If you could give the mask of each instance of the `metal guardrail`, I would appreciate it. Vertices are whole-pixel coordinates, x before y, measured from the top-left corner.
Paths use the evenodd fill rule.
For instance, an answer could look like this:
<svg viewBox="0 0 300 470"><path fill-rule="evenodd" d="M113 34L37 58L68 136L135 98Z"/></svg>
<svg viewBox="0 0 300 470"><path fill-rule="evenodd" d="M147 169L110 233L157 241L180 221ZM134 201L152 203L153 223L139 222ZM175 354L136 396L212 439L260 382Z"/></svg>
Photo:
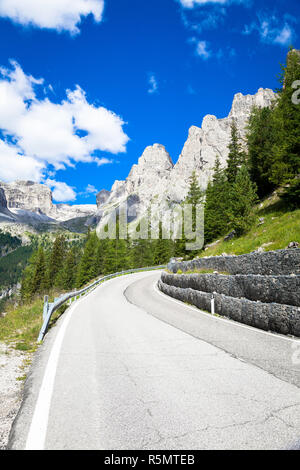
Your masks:
<svg viewBox="0 0 300 470"><path fill-rule="evenodd" d="M43 324L38 337L38 342L43 341L45 335L48 329L51 318L54 312L60 308L64 304L68 301L79 296L80 297L85 294L89 293L97 287L101 283L112 278L127 274L131 274L137 272L149 271L163 269L167 267L165 264L160 266L134 269L111 274L106 276L104 276L95 281L90 285L80 290L64 294L60 298L55 299L53 303L48 303L48 296L45 296L44 302L43 317Z"/></svg>

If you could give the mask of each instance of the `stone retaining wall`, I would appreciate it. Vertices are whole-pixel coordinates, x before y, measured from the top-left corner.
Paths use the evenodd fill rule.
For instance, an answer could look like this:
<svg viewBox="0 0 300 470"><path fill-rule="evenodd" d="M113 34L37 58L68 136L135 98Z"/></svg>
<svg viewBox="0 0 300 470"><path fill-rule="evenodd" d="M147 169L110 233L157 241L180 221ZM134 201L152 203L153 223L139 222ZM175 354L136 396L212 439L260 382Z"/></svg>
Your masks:
<svg viewBox="0 0 300 470"><path fill-rule="evenodd" d="M177 299L194 305L200 309L210 312L212 293L215 300L215 313L252 326L284 334L300 336L300 249L291 249L260 253L256 252L239 256L223 256L200 258L185 262L170 262L168 268L173 274L163 273L159 285L161 291ZM188 274L187 271L202 270L217 271L213 274L199 273ZM185 274L175 274L180 270Z"/></svg>
<svg viewBox="0 0 300 470"><path fill-rule="evenodd" d="M191 261L170 263L167 268L175 274L178 270L186 271L198 269L211 269L215 271L228 273L233 275L237 274L276 275L281 275L300 274L300 249L291 249L287 250L282 250L259 253L256 252L239 256L222 256L199 258Z"/></svg>
<svg viewBox="0 0 300 470"><path fill-rule="evenodd" d="M244 298L254 301L260 301L266 303L276 303L296 306L300 307L300 275L282 276L241 275L237 275L201 274L172 274L162 273L162 280L165 284L181 288L190 288L200 291L210 293L217 292L226 296L237 298Z"/></svg>
<svg viewBox="0 0 300 470"><path fill-rule="evenodd" d="M300 337L300 308L295 306L272 303L266 303L256 302L245 299L231 297L221 294L215 293L215 313L246 324L252 326L268 331L292 335ZM203 310L210 311L211 305L211 294L190 288L182 288L173 286L166 284L160 280L158 284L159 289L166 294L174 298L193 305Z"/></svg>

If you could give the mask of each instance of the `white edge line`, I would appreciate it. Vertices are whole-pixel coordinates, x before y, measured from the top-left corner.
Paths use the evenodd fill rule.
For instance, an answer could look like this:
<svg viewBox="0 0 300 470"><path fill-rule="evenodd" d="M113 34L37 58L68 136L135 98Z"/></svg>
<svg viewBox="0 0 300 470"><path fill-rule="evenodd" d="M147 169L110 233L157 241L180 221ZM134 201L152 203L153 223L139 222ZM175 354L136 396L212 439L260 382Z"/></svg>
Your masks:
<svg viewBox="0 0 300 470"><path fill-rule="evenodd" d="M53 344L47 364L42 383L39 393L26 442L25 450L44 450L47 431L50 407L57 367L61 348L65 333L74 310L87 297L83 297L74 304L68 311L60 328Z"/></svg>
<svg viewBox="0 0 300 470"><path fill-rule="evenodd" d="M38 398L35 407L25 446L25 450L44 450L47 432L50 407L53 392L56 373L58 363L61 349L65 333L74 310L87 297L85 295L69 308L61 325L51 350L46 367L41 387L40 388ZM105 285L109 282L114 280L117 278L112 278L103 283L101 283L90 292L91 295L98 287ZM136 275L141 273L132 273Z"/></svg>
<svg viewBox="0 0 300 470"><path fill-rule="evenodd" d="M157 283L154 283L154 290L166 299L168 299L186 308L188 308L194 311L205 315L211 319L214 319L222 322L234 324L232 325L242 328L265 335L268 335L276 339L281 340L281 339L292 342L299 343L300 339L287 337L283 335L265 331L261 329L254 327L249 326L236 321L234 321L228 318L222 318L215 316L200 309L194 306L188 305L162 292L158 288Z"/></svg>

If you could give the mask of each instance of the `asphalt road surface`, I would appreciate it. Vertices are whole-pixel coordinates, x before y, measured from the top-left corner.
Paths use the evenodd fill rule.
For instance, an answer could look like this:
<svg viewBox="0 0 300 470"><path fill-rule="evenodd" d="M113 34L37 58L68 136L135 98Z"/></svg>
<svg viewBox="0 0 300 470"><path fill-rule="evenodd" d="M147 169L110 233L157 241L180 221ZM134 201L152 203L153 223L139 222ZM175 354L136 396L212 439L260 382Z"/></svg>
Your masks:
<svg viewBox="0 0 300 470"><path fill-rule="evenodd" d="M300 341L264 332L207 314L167 297L156 289L159 272L128 275L107 281L90 294L72 305L47 335L36 356L25 386L25 399L11 431L9 449L64 449L145 450L216 449L287 449L297 447L300 436Z"/></svg>

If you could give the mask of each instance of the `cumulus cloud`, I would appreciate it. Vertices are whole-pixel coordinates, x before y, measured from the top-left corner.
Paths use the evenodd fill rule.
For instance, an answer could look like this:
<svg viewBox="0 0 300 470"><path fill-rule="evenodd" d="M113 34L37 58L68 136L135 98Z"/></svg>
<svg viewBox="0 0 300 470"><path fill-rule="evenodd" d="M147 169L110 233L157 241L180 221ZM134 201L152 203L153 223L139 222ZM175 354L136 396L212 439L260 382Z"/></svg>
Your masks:
<svg viewBox="0 0 300 470"><path fill-rule="evenodd" d="M99 158L95 153L103 151L115 154L126 151L126 146L129 139L123 130L124 122L122 118L106 108L89 104L85 92L77 85L74 90L66 90L66 98L59 103L54 103L47 97L38 100L36 93L37 87L42 93L45 88L43 79L37 79L24 73L21 67L16 62L12 62L10 69L0 68L0 127L2 135L0 142L0 179L7 181L16 179L18 171L16 161L20 162L24 170L27 179L38 181L42 179L46 169L52 166L54 170L64 169L69 166L75 166L77 162L94 162L99 166L106 163L111 163L111 160Z"/></svg>
<svg viewBox="0 0 300 470"><path fill-rule="evenodd" d="M58 31L67 31L73 34L78 34L80 30L78 27L82 18L92 14L95 21L100 22L102 18L104 7L104 0L0 0L0 16L9 18L14 22L26 26L33 26L41 28L54 29Z"/></svg>
<svg viewBox="0 0 300 470"><path fill-rule="evenodd" d="M28 180L39 181L43 178L46 167L44 163L37 160L29 156L23 155L16 145L11 145L0 139L0 179L4 181L9 182L16 180Z"/></svg>
<svg viewBox="0 0 300 470"><path fill-rule="evenodd" d="M72 201L76 200L76 194L73 188L63 182L59 182L48 178L48 179L45 180L45 184L52 190L53 199L57 202L63 202Z"/></svg>

